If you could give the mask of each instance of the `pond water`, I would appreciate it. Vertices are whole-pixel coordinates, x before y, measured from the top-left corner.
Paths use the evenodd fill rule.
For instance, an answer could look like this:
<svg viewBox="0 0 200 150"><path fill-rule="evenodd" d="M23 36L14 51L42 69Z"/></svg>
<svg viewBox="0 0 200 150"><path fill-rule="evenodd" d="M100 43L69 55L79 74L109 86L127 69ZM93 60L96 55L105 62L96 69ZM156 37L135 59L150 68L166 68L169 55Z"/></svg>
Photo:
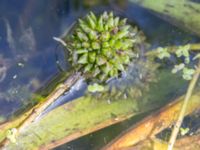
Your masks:
<svg viewBox="0 0 200 150"><path fill-rule="evenodd" d="M143 30L152 46L152 47L181 44L195 42L200 40L194 36L179 29L160 19L152 14L148 11L138 7L125 0L121 1L107 0L103 1L97 0L92 1L88 0L58 0L60 1L52 0L53 1L45 0L22 0L18 1L12 0L0 0L0 117L10 117L14 112L30 102L31 95L40 88L44 86L46 82L59 72L56 62L57 61L56 54L63 52L58 51L57 46L58 43L52 37L58 37L67 31L77 18L81 17L91 10L95 12L101 12L105 10L110 11L112 10L125 16L138 25ZM94 145L99 143L94 138L86 138L82 143L64 146L56 149L72 149L67 147L73 147L73 149L91 149L93 144ZM84 148L81 146L89 144ZM117 127L115 131L119 130Z"/></svg>

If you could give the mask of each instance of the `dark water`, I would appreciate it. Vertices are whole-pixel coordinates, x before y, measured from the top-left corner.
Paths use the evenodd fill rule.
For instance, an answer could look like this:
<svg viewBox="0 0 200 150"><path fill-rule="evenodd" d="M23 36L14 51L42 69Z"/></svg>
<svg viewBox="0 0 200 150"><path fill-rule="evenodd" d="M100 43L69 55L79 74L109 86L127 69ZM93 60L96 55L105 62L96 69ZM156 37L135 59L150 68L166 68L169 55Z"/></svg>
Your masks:
<svg viewBox="0 0 200 150"><path fill-rule="evenodd" d="M46 80L47 81L59 71L56 62L56 58L55 53L63 53L56 50L57 42L53 40L54 36L58 37L68 30L73 22L78 18L82 16L91 10L97 12L101 12L105 10L109 11L112 10L128 18L139 26L146 34L149 42L151 43L153 47L177 44L200 41L195 37L165 22L153 15L148 11L138 7L124 0L116 2L104 0L106 1L94 0L95 1L86 0L22 0L18 1L14 0L0 0L0 116L6 117L24 105L30 102L31 95L38 89L44 85ZM90 138L83 143L92 143ZM75 147L76 150L81 148Z"/></svg>

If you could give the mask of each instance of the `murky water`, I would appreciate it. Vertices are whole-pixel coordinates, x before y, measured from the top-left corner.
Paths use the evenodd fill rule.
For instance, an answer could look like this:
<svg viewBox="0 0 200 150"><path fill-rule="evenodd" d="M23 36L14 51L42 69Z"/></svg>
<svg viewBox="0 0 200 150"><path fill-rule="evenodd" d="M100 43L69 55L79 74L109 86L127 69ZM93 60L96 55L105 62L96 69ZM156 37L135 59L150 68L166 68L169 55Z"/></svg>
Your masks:
<svg viewBox="0 0 200 150"><path fill-rule="evenodd" d="M114 0L107 1L93 0L95 1L85 0L61 0L57 1L55 0L51 1L45 0L22 0L18 1L12 0L0 0L0 116L8 117L9 116L18 109L30 102L30 98L32 94L46 83L46 81L59 72L59 70L56 64L57 59L55 53L62 53L56 48L58 43L52 37L58 37L67 31L76 19L82 16L92 9L95 12L101 12L105 10L109 11L112 10L128 18L135 23L144 31L147 36L147 40L152 44L152 48L154 47L168 45L181 44L200 41L196 37L177 28L163 21L145 10L125 1L112 2ZM83 143L90 143L91 145L83 149L87 149L98 143L93 138L86 138ZM81 141L77 147L73 145L74 149L81 149ZM69 146L68 144L65 148Z"/></svg>

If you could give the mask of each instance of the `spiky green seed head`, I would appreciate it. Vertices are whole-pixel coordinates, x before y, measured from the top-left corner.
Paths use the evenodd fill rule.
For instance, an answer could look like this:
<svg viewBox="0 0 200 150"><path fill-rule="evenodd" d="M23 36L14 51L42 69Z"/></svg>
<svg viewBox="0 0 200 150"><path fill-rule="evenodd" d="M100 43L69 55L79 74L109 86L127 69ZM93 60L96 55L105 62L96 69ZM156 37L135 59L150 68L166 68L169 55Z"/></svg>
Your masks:
<svg viewBox="0 0 200 150"><path fill-rule="evenodd" d="M132 26L127 23L127 19L121 19L118 17L114 17L113 12L109 13L105 12L101 15L97 16L94 13L90 12L85 18L79 19L77 24L72 34L68 39L67 43L69 43L67 47L70 53L69 59L73 67L79 70L81 70L86 74L102 83L110 78L114 77L118 77L123 71L127 69L129 63L138 56L138 46L142 41L143 38L136 26Z"/></svg>

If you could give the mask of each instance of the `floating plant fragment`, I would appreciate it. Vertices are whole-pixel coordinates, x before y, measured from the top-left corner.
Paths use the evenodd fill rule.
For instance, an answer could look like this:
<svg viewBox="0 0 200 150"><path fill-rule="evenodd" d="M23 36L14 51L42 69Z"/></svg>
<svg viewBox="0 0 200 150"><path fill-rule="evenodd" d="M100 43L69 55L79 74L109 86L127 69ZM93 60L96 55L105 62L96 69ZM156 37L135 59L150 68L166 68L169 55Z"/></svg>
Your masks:
<svg viewBox="0 0 200 150"><path fill-rule="evenodd" d="M169 53L167 48L165 48L159 47L157 50L158 54L158 58L162 59L167 58L171 57L170 56L170 53Z"/></svg>
<svg viewBox="0 0 200 150"><path fill-rule="evenodd" d="M176 73L181 70L185 67L185 64L184 63L180 63L182 64L175 65L173 69L172 68L172 73Z"/></svg>
<svg viewBox="0 0 200 150"><path fill-rule="evenodd" d="M193 75L195 72L195 70L190 68L186 68L186 66L183 70L183 76L182 74L183 79L187 80L191 80Z"/></svg>
<svg viewBox="0 0 200 150"><path fill-rule="evenodd" d="M195 60L199 58L200 58L200 54L198 53L194 56L191 55L190 51L191 47L190 44L188 44L184 46L178 46L176 50L175 50L168 48L157 48L157 57L160 59L168 58L170 61L170 56L174 55L176 59L179 63L181 60L181 63L179 64L175 64L172 70L172 73L176 73L180 71L182 71L182 75L183 79L187 80L191 80L194 73L195 73L194 64L193 65L191 61L191 60ZM192 65L194 66L192 68L191 64Z"/></svg>
<svg viewBox="0 0 200 150"><path fill-rule="evenodd" d="M104 91L104 86L100 85L96 83L92 84L94 85L89 85L88 87L88 91L93 93L97 92L101 92Z"/></svg>

